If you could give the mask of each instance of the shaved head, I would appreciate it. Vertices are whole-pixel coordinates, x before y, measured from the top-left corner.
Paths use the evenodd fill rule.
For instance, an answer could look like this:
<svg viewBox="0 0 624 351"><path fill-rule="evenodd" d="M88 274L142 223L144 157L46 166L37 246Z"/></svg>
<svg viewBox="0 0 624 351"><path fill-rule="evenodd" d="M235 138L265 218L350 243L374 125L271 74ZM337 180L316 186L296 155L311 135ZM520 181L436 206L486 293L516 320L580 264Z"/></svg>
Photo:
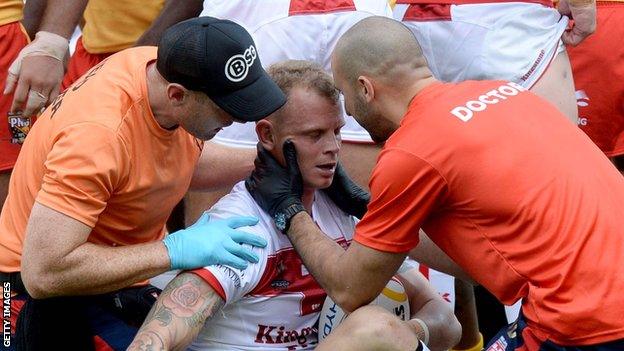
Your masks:
<svg viewBox="0 0 624 351"><path fill-rule="evenodd" d="M401 70L418 68L426 65L420 46L411 31L400 22L385 17L373 16L362 20L347 31L339 40L334 51L333 63L335 67L347 81L352 82L360 75L366 75L374 77L383 77L394 80L395 73Z"/></svg>

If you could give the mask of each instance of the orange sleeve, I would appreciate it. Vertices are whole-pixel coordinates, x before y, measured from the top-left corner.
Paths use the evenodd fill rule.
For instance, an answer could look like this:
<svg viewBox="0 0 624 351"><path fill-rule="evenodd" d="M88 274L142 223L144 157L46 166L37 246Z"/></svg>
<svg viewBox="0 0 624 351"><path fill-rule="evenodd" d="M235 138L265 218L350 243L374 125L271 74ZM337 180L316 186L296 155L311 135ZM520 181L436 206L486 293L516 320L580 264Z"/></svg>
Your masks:
<svg viewBox="0 0 624 351"><path fill-rule="evenodd" d="M357 225L354 236L354 240L361 244L371 248L387 252L406 252L417 246L419 239L418 232L425 218L439 205L446 193L447 183L437 170L428 163L414 155L400 149L387 149L382 152L371 177L370 186L372 197L366 214Z"/></svg>
<svg viewBox="0 0 624 351"><path fill-rule="evenodd" d="M105 209L107 202L111 195L124 179L123 176L129 168L129 157L123 144L114 131L102 125L95 123L78 123L65 128L60 132L45 161L45 171L42 182L42 187L37 195L36 202L58 211L91 227L95 225L101 212Z"/></svg>

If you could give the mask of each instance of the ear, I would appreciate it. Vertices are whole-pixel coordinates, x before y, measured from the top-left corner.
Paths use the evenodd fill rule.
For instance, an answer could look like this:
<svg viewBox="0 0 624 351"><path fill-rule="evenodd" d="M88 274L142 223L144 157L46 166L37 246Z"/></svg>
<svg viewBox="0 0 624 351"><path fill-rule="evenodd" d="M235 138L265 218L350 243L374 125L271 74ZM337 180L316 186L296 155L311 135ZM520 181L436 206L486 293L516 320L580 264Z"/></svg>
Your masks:
<svg viewBox="0 0 624 351"><path fill-rule="evenodd" d="M359 76L357 80L357 87L367 103L370 103L375 97L375 93L374 89L373 82L369 77L363 76Z"/></svg>
<svg viewBox="0 0 624 351"><path fill-rule="evenodd" d="M258 137L259 141L265 150L270 151L274 150L276 146L276 141L275 130L273 125L270 120L265 119L256 122L256 133Z"/></svg>
<svg viewBox="0 0 624 351"><path fill-rule="evenodd" d="M167 97L171 102L173 106L178 106L182 105L189 96L188 90L181 85L176 83L170 83L167 87Z"/></svg>

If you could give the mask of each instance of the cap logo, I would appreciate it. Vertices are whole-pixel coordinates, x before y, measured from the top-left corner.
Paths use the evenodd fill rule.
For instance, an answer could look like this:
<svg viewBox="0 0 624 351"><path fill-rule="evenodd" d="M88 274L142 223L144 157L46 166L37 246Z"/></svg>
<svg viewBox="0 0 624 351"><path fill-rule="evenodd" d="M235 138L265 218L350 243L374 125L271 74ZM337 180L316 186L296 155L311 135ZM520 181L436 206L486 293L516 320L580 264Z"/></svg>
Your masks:
<svg viewBox="0 0 624 351"><path fill-rule="evenodd" d="M239 82L245 79L248 73L249 69L253 64L257 57L257 53L255 48L252 44L243 54L237 54L230 57L226 63L225 70L225 74L228 79L233 82Z"/></svg>

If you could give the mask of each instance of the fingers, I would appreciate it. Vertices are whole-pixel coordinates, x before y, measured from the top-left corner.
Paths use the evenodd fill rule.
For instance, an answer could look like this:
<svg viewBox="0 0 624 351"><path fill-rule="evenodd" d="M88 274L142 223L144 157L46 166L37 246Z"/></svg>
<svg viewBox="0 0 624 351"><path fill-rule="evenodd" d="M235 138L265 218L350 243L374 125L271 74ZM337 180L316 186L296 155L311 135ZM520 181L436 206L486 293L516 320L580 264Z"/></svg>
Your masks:
<svg viewBox="0 0 624 351"><path fill-rule="evenodd" d="M248 262L228 252L225 252L219 261L220 264L232 267L237 269L242 270L246 269L248 266Z"/></svg>
<svg viewBox="0 0 624 351"><path fill-rule="evenodd" d="M20 54L13 62L9 67L3 94L9 94L14 91L15 85L18 82L19 74L21 67L21 63L23 56Z"/></svg>
<svg viewBox="0 0 624 351"><path fill-rule="evenodd" d="M262 147L261 143L258 143L257 150L257 152L258 150L256 162L257 160L261 164L267 165L272 167L277 166L279 166L279 164L271 154L271 153ZM258 162L254 163L258 164Z"/></svg>
<svg viewBox="0 0 624 351"><path fill-rule="evenodd" d="M232 230L229 234L233 241L239 244L248 244L257 247L266 247L267 241L263 238L257 235L251 234L241 230Z"/></svg>
<svg viewBox="0 0 624 351"><path fill-rule="evenodd" d="M573 28L571 31L564 32L562 36L562 41L567 45L575 46L582 42L584 38L588 36L590 34L579 33L579 31Z"/></svg>
<svg viewBox="0 0 624 351"><path fill-rule="evenodd" d="M299 167L297 161L297 154L295 146L291 139L287 139L284 143L283 147L283 151L286 163L288 169L291 174L294 172L299 173Z"/></svg>
<svg viewBox="0 0 624 351"><path fill-rule="evenodd" d="M239 227L248 226L252 226L258 223L258 218L249 216L244 217L240 216L236 216L238 217L232 217L225 219L225 222L227 226L234 229Z"/></svg>
<svg viewBox="0 0 624 351"><path fill-rule="evenodd" d="M12 93L18 80L18 76L13 74L9 71L7 76L3 93L5 95Z"/></svg>
<svg viewBox="0 0 624 351"><path fill-rule="evenodd" d="M31 88L28 92L28 99L25 107L23 111L23 116L31 116L39 112L43 108L48 100L48 96L36 90Z"/></svg>
<svg viewBox="0 0 624 351"><path fill-rule="evenodd" d="M13 100L10 111L14 113L23 109L25 103L30 89L29 85L20 79L17 84L14 95Z"/></svg>
<svg viewBox="0 0 624 351"><path fill-rule="evenodd" d="M50 93L48 99L46 103L46 106L50 105L58 96L60 93L61 85L59 84L55 86Z"/></svg>
<svg viewBox="0 0 624 351"><path fill-rule="evenodd" d="M260 260L257 255L251 251L236 243L231 241L223 243L226 250L237 257L252 263L256 263Z"/></svg>

